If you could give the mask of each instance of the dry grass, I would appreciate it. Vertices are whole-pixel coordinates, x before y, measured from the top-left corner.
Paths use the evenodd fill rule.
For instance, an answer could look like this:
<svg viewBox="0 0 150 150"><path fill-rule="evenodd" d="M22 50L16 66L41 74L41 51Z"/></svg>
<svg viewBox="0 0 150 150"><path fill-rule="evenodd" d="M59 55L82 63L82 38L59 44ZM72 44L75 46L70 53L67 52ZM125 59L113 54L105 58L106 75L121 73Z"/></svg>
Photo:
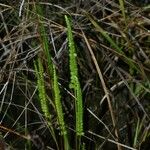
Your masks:
<svg viewBox="0 0 150 150"><path fill-rule="evenodd" d="M70 81L67 39L67 32L64 15L70 15L72 19L74 39L78 55L77 59L79 70L79 74L82 90L84 109L84 136L81 141L87 150L96 149L108 150L111 149L127 149L148 150L148 142L150 138L150 64L150 34L149 30L150 24L149 1L135 2L131 0L120 1L111 1L107 0L103 1L94 0L74 2L74 0L68 1L66 0L59 2L59 0L53 4L53 2L45 1L39 3L43 10L42 23L46 30L46 34L49 38L49 50L59 75L59 82L63 106L65 122L66 122L70 141L70 146L75 150L74 136L75 132L74 115L74 103L72 99L74 96L68 86ZM50 135L50 130L40 108L38 97L36 81L36 74L33 62L40 56L43 60L44 70L49 69L46 64L47 60L42 56L43 50L38 27L40 25L33 7L38 3L35 2L23 1L11 3L8 0L0 2L0 100L0 128L1 136L4 140L8 149L44 149L57 149ZM52 93L48 92L49 108L52 115L52 124L55 130L58 146L61 150L62 141L60 140L59 129L57 122L56 111L54 105L54 101L51 97ZM47 91L51 91L50 78L45 70L44 78Z"/></svg>

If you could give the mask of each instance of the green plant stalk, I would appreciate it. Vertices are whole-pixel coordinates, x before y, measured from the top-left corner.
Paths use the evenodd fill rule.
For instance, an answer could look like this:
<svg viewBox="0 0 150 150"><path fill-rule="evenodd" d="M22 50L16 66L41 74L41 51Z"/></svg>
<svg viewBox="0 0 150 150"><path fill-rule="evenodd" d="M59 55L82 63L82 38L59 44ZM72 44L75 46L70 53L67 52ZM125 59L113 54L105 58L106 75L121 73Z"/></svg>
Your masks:
<svg viewBox="0 0 150 150"><path fill-rule="evenodd" d="M61 100L61 97L59 88L57 76L55 67L53 64L53 68L54 72L53 74L54 80L53 79L54 87L53 85L54 89L54 93L55 105L57 113L59 125L60 125L61 135L63 136L64 140L64 148L65 150L69 150L69 146L70 148L67 135L67 131L65 125L64 117L63 112Z"/></svg>
<svg viewBox="0 0 150 150"><path fill-rule="evenodd" d="M69 50L70 66L70 77L71 75L70 88L72 88L74 90L75 96L75 103L76 119L76 135L80 137L84 134L83 131L83 109L82 94L80 84L78 77L78 71L76 57L77 56L75 48L75 44L73 38L72 32L71 25L69 18L66 16L65 15L65 19L67 26L67 33L69 34L67 34L69 46Z"/></svg>
<svg viewBox="0 0 150 150"><path fill-rule="evenodd" d="M126 17L125 13L124 0L119 0L120 8L120 9L122 13L122 15L124 19L124 20L126 24Z"/></svg>
<svg viewBox="0 0 150 150"><path fill-rule="evenodd" d="M135 134L134 138L133 147L136 147L136 144L138 143L137 139L138 141L138 135L140 131L139 126L140 128L140 119L138 118L137 126L136 127Z"/></svg>
<svg viewBox="0 0 150 150"><path fill-rule="evenodd" d="M43 14L42 9L38 4L36 7L36 13L38 14L39 26L38 25L40 38L42 45L42 49L43 47L44 52L47 62L49 74L52 78L53 72L53 64L51 58L51 56L49 52L50 49L48 39L47 32L46 34L45 28L42 22L43 22L43 16L42 18Z"/></svg>
<svg viewBox="0 0 150 150"><path fill-rule="evenodd" d="M51 116L48 109L47 104L46 92L45 90L44 79L43 74L44 72L41 60L40 59L39 57L37 62L38 64L38 65L37 67L35 63L34 67L35 65L35 69L37 76L37 82L39 94L40 102L42 110L46 118L51 118Z"/></svg>

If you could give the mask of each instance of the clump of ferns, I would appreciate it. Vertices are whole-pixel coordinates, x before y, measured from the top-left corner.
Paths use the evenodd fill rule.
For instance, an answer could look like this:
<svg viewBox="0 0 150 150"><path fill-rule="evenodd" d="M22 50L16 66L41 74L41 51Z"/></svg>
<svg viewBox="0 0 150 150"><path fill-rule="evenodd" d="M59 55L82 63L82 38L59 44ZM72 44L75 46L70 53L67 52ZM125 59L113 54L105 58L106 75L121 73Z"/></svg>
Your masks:
<svg viewBox="0 0 150 150"><path fill-rule="evenodd" d="M75 97L75 105L76 121L76 134L79 138L80 137L83 135L83 106L82 97L82 93L79 80L78 75L77 59L76 61L77 54L75 49L75 45L72 32L70 18L69 19L66 15L65 17L65 19L67 26L67 35L69 46L69 56L70 62L69 60L70 66L70 73L71 79L70 84L70 88L73 89Z"/></svg>

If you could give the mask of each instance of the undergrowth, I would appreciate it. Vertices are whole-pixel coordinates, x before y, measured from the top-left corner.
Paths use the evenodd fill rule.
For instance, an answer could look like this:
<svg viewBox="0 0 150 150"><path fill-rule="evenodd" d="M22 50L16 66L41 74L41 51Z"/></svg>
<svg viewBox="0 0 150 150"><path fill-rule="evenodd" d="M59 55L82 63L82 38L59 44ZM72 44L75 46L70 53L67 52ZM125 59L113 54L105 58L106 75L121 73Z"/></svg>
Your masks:
<svg viewBox="0 0 150 150"><path fill-rule="evenodd" d="M23 149L30 150L34 149L39 150L47 150L52 149L63 150L122 150L126 149L133 150L149 150L150 132L150 52L149 16L150 0L142 0L136 1L130 0L100 1L96 0L82 1L68 0L58 1L17 1L1 0L0 3L0 103L0 149L8 149L12 150Z"/></svg>

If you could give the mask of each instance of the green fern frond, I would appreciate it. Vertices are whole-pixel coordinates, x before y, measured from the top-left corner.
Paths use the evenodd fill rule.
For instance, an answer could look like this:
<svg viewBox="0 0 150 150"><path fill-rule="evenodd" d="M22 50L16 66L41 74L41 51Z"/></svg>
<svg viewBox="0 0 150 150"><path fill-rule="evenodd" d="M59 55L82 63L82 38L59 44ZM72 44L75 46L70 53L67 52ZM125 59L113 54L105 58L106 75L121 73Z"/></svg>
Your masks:
<svg viewBox="0 0 150 150"><path fill-rule="evenodd" d="M83 106L82 97L82 93L79 80L78 79L77 77L76 79L76 90L77 96L76 94L77 99L76 101L77 111L76 120L77 120L76 124L77 132L80 134L78 135L83 135Z"/></svg>
<svg viewBox="0 0 150 150"><path fill-rule="evenodd" d="M67 133L67 131L66 131L64 119L62 107L61 100L60 92L58 83L58 79L57 78L55 66L53 64L53 68L54 72L53 70L54 74L53 72L54 81L53 79L54 85L54 90L55 104L56 109L58 117L58 119L61 130L62 135L68 134Z"/></svg>
<svg viewBox="0 0 150 150"><path fill-rule="evenodd" d="M35 62L34 65L37 77L37 82L39 94L39 96L42 112L43 110L44 115L46 118L50 118L51 117L50 114L47 103L46 90L45 92L44 78L43 74L44 72L42 63L40 59L41 58L38 58L37 64L37 66Z"/></svg>
<svg viewBox="0 0 150 150"><path fill-rule="evenodd" d="M78 77L78 70L76 58L77 56L75 48L75 44L73 38L72 30L71 28L71 24L69 19L66 15L65 18L67 26L68 35L67 38L68 36L69 50L70 66L70 74L71 78L70 85L70 89L71 87L74 91L76 99L75 100L76 119L76 128L77 136L82 136L83 134L83 109L82 94L80 84Z"/></svg>
<svg viewBox="0 0 150 150"><path fill-rule="evenodd" d="M53 81L54 85L53 84L54 89L54 93L55 105L57 113L59 125L60 125L61 134L63 135L64 141L64 148L65 150L69 150L69 146L70 147L68 142L67 131L65 125L64 117L63 112L61 100L61 97L59 88L57 76L55 67L53 64L53 77L54 77Z"/></svg>
<svg viewBox="0 0 150 150"><path fill-rule="evenodd" d="M70 73L71 79L70 88L74 88L76 81L76 77L78 73L76 58L77 55L75 50L75 46L72 33L71 24L68 17L66 16L65 17L67 26L68 34L69 49L70 47L69 51L70 65Z"/></svg>

